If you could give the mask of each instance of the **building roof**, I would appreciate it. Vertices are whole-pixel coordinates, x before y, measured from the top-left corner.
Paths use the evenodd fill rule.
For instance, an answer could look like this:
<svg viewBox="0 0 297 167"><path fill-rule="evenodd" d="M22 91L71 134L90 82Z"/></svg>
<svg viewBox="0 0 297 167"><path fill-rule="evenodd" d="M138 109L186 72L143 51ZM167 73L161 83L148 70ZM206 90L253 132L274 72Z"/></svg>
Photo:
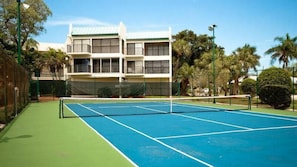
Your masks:
<svg viewBox="0 0 297 167"><path fill-rule="evenodd" d="M154 32L141 32L127 33L127 37L128 41L130 39L136 40L141 39L170 39L171 37L170 31L156 31Z"/></svg>
<svg viewBox="0 0 297 167"><path fill-rule="evenodd" d="M114 26L105 26L103 27L73 27L72 30L71 35L96 35L103 34L101 35L108 34L118 34L119 28Z"/></svg>
<svg viewBox="0 0 297 167"><path fill-rule="evenodd" d="M108 35L119 35L129 40L134 40L153 39L171 39L171 28L167 31L162 31L142 32L126 32L126 28L124 24L122 23L121 23L117 26L75 26L77 27L73 26L70 24L69 29L69 35L72 36L89 36Z"/></svg>

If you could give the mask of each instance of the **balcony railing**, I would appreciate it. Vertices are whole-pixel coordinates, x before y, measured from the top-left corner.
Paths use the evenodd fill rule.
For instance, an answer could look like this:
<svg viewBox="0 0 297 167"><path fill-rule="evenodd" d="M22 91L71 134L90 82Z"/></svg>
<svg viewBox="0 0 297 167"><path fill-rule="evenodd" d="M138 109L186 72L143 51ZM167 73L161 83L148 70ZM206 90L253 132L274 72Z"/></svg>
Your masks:
<svg viewBox="0 0 297 167"><path fill-rule="evenodd" d="M137 47L133 48L125 48L127 49L127 53L126 51L127 55L144 55L144 49L141 47Z"/></svg>
<svg viewBox="0 0 297 167"><path fill-rule="evenodd" d="M71 68L71 74L72 72L77 73L90 73L91 71L91 66L89 65L85 65L77 64L72 67Z"/></svg>
<svg viewBox="0 0 297 167"><path fill-rule="evenodd" d="M91 53L91 46L88 44L73 44L71 45L67 45L67 52L70 53Z"/></svg>
<svg viewBox="0 0 297 167"><path fill-rule="evenodd" d="M127 67L127 72L125 73L130 74L144 74L144 68L143 67L139 67L135 66L137 67Z"/></svg>

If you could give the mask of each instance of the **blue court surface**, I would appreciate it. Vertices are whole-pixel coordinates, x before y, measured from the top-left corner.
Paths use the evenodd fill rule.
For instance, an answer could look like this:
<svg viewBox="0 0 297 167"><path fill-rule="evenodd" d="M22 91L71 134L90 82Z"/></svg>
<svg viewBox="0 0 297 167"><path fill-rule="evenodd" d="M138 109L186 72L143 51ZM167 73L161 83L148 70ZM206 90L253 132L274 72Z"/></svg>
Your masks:
<svg viewBox="0 0 297 167"><path fill-rule="evenodd" d="M117 150L136 166L188 166L198 166L205 167L209 166L228 167L248 167L252 166L263 167L292 167L297 165L297 118L255 113L244 111L221 111L217 112L210 108L208 112L170 113L172 114L146 114L137 116L128 114L123 116L101 116L105 111L110 110L117 112L139 110L145 110L162 112L164 106L160 105L144 106L131 104L123 106L106 106L91 104L68 104L66 107L78 116L82 113L86 115L88 114L93 116L80 117L83 121L99 135L104 138ZM196 111L200 110L199 107L184 105L185 110L190 108ZM96 117L94 114L101 115ZM184 107L180 105L177 107Z"/></svg>

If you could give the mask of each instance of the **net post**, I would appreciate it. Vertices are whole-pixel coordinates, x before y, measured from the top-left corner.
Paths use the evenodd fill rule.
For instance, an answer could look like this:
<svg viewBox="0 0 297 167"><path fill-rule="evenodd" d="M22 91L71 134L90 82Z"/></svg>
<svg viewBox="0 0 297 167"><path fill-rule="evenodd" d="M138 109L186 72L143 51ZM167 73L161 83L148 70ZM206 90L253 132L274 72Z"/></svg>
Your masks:
<svg viewBox="0 0 297 167"><path fill-rule="evenodd" d="M173 113L173 99L174 98L170 97L170 114Z"/></svg>
<svg viewBox="0 0 297 167"><path fill-rule="evenodd" d="M59 118L64 118L63 105L63 100L62 96L59 100Z"/></svg>
<svg viewBox="0 0 297 167"><path fill-rule="evenodd" d="M247 95L248 101L248 110L251 110L251 95Z"/></svg>
<svg viewBox="0 0 297 167"><path fill-rule="evenodd" d="M59 118L61 118L61 98L59 98Z"/></svg>

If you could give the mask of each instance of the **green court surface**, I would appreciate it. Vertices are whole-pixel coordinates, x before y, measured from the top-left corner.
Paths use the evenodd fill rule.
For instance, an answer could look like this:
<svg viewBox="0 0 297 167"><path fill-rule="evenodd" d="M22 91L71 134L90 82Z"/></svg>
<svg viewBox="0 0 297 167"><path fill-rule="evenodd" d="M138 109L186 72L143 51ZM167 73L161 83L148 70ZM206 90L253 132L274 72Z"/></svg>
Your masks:
<svg viewBox="0 0 297 167"><path fill-rule="evenodd" d="M81 166L85 167L98 166L132 166L128 160L111 146L103 139L99 137L94 131L87 126L79 119L58 119L58 101L51 101L53 102L33 103L29 104L28 106L10 125L0 132L0 167L31 167L35 166L44 167L66 167Z"/></svg>

